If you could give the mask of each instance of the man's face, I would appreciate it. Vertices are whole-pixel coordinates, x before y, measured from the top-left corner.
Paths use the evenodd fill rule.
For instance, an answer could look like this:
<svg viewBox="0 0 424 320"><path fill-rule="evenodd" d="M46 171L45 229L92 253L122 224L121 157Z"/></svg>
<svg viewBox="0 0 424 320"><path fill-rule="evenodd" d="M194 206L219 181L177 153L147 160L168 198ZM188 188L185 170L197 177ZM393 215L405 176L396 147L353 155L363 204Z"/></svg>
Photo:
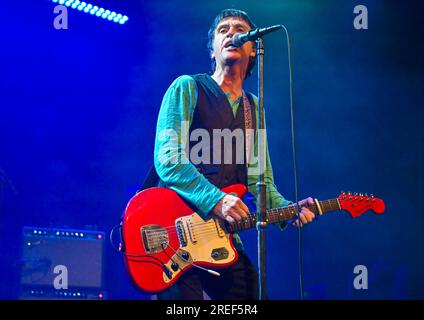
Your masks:
<svg viewBox="0 0 424 320"><path fill-rule="evenodd" d="M252 42L248 41L242 47L232 47L231 44L233 35L237 33L244 33L250 30L251 28L247 22L240 18L236 17L229 17L222 20L216 27L214 36L212 58L215 58L216 65L224 66L227 65L231 65L235 63L240 63L246 71L250 57L254 57L256 54Z"/></svg>

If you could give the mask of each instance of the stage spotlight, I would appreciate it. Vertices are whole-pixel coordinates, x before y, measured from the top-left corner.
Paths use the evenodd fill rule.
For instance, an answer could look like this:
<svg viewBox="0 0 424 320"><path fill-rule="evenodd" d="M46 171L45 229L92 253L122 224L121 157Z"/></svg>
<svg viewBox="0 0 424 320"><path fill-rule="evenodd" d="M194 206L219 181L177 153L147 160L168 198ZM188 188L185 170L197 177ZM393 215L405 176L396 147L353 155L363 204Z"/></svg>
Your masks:
<svg viewBox="0 0 424 320"><path fill-rule="evenodd" d="M108 9L100 8L98 6L90 4L86 2L78 0L51 0L52 3L57 3L61 5L65 5L67 7L86 13L100 17L106 20L121 24L125 24L128 20L127 16L120 14L115 13L117 12L112 12Z"/></svg>

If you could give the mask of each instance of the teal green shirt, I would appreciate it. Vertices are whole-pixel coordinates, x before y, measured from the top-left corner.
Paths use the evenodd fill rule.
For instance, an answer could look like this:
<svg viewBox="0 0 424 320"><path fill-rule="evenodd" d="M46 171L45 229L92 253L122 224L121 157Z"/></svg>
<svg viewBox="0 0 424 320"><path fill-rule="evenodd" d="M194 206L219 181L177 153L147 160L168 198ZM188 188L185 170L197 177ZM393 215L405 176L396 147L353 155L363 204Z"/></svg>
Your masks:
<svg viewBox="0 0 424 320"><path fill-rule="evenodd" d="M194 165L188 161L188 157L182 140L184 136L187 144L189 128L192 122L194 110L196 106L198 93L195 80L191 76L184 75L179 77L173 82L164 95L158 117L154 153L154 165L161 180L165 183L166 187L176 191L180 196L196 206L199 210L198 214L205 218L225 194L200 173ZM264 174L264 179L267 186L267 192L266 196L267 208L272 208L285 206L291 203L278 192L273 180L273 173L268 150L268 146L266 143L266 168ZM258 174L251 174L252 170L248 170L248 190L256 197L257 192L256 185L258 178ZM235 101L229 101L235 115L240 97ZM254 146L254 151L257 155L258 143L255 137ZM258 109L258 99L254 95L254 108ZM254 169L258 162L249 166L249 169ZM171 135L167 129L172 129ZM257 123L259 122L256 111Z"/></svg>

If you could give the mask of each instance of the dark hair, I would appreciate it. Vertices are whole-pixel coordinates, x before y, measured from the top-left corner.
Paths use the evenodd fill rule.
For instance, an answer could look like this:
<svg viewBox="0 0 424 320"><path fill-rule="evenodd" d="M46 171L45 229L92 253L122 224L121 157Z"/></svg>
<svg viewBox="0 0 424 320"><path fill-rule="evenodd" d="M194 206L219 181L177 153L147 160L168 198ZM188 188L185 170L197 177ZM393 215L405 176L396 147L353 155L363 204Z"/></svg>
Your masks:
<svg viewBox="0 0 424 320"><path fill-rule="evenodd" d="M208 40L207 47L209 51L209 54L211 54L213 50L213 43L215 35L215 30L219 23L226 18L231 17L236 17L241 19L248 23L251 28L255 30L256 26L249 17L246 12L240 10L234 9L225 9L219 13L215 18L208 32ZM256 56L250 58L245 78L249 77L252 73L252 69L253 69L256 63ZM215 59L212 58L211 63L211 69L212 73L215 71L216 65ZM256 45L254 42L254 48Z"/></svg>

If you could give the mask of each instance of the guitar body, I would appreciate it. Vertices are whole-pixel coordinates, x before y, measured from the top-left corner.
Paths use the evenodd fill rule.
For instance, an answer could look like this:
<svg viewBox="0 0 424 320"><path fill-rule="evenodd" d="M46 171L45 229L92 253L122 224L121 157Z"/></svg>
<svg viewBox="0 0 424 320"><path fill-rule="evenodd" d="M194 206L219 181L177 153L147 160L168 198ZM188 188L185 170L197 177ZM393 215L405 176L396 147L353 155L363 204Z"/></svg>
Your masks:
<svg viewBox="0 0 424 320"><path fill-rule="evenodd" d="M127 268L135 285L146 292L153 293L160 292L167 289L178 280L181 275L192 267L191 263L200 266L226 267L236 263L238 255L233 243L231 234L226 232L224 222L217 218L210 218L205 221L172 190L164 188L150 188L139 193L130 200L125 211L122 228L126 256L125 259ZM242 198L247 190L244 185L238 184L223 189L224 192L232 194Z"/></svg>

